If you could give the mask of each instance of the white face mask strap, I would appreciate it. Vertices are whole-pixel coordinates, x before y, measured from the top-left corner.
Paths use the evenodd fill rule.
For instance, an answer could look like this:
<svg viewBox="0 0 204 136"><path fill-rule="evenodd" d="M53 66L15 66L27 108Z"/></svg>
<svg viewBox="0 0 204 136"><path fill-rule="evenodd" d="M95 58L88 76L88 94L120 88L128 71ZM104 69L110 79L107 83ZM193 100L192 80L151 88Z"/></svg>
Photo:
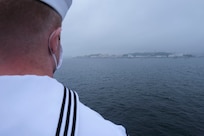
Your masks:
<svg viewBox="0 0 204 136"><path fill-rule="evenodd" d="M51 49L50 46L50 43L51 39L56 32L58 30L56 30L53 32L52 33L49 38L48 44L49 44L48 46L54 60L56 66L56 70L58 66L57 62L57 59L55 55Z"/></svg>
<svg viewBox="0 0 204 136"><path fill-rule="evenodd" d="M52 52L52 56L54 60L56 68L57 70L58 64L57 66L57 61L56 57Z"/></svg>

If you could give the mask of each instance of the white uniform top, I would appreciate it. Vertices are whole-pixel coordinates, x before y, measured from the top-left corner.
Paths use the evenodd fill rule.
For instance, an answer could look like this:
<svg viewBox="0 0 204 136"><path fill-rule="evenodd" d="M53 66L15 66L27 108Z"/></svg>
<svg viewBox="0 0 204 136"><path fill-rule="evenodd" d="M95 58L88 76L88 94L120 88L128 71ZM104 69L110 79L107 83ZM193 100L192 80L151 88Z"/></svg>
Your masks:
<svg viewBox="0 0 204 136"><path fill-rule="evenodd" d="M56 135L63 136L67 135L70 136L125 136L126 134L125 129L121 126L116 125L111 122L104 119L99 114L82 104L78 99L76 92L67 89L60 83L56 80L46 76L42 76L26 75L24 76L0 76L0 131L0 136L52 136Z"/></svg>

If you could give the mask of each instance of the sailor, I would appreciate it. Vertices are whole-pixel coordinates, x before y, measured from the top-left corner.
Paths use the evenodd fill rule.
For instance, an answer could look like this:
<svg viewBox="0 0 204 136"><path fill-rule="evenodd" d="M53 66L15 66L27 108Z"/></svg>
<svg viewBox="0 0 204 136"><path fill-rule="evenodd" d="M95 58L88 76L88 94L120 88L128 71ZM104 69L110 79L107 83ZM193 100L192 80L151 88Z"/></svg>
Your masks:
<svg viewBox="0 0 204 136"><path fill-rule="evenodd" d="M126 134L125 129L121 126L113 123L105 119L97 113L84 105L80 102L77 93L65 87L53 77L53 73L60 67L62 60L62 47L60 43L61 24L72 2L71 0L0 0L0 88L0 136L84 136L125 136Z"/></svg>

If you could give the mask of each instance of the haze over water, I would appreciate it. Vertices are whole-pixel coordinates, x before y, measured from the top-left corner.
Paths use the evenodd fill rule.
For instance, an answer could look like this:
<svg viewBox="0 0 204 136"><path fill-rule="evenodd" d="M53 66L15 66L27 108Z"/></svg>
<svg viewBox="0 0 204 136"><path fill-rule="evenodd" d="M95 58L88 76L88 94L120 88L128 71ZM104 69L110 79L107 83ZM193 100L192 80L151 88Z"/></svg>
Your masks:
<svg viewBox="0 0 204 136"><path fill-rule="evenodd" d="M107 54L119 54L137 52L157 52L159 51L177 53L200 53L204 54L204 37L203 39L204 31L204 0L172 0L168 1L160 0L128 0L124 1L120 0L105 0L101 1L93 0L88 0L84 1L78 0L73 0L73 4L63 22L62 38L62 44L64 48L64 56L78 56L97 53Z"/></svg>

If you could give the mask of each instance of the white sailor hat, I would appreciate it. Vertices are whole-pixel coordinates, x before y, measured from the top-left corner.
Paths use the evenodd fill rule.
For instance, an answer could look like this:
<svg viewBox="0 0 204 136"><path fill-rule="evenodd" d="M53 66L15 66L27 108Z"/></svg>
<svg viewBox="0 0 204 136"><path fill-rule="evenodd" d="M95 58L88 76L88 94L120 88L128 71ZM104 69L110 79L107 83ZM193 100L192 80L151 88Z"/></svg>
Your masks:
<svg viewBox="0 0 204 136"><path fill-rule="evenodd" d="M39 0L41 1L52 7L54 9L61 15L61 16L63 20L65 16L72 3L72 0Z"/></svg>

